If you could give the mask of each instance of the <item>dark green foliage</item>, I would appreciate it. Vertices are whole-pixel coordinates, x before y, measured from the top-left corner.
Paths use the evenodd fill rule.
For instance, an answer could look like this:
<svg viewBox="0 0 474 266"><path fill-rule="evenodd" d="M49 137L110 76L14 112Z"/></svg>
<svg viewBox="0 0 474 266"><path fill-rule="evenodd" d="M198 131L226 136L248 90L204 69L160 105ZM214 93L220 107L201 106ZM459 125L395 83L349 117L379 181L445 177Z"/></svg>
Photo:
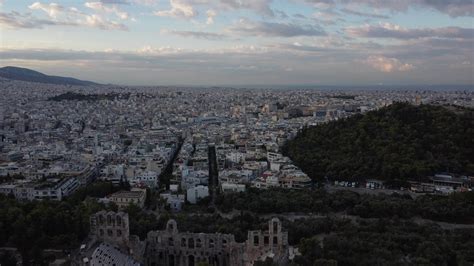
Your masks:
<svg viewBox="0 0 474 266"><path fill-rule="evenodd" d="M42 201L20 202L8 196L0 195L0 247L7 246L12 247L16 247L26 262L31 259L35 263L43 262L42 250L46 248L53 249L69 250L77 248L80 243L89 233L89 219L91 214L106 208L103 204L100 204L93 200L87 200L88 197L103 197L118 190L111 183L99 182L90 185L75 192L72 196L61 202L53 201ZM116 210L116 206L110 205L108 210ZM130 219L136 219L137 214Z"/></svg>
<svg viewBox="0 0 474 266"><path fill-rule="evenodd" d="M64 249L71 249L76 248L79 243L89 233L89 218L91 214L101 210L103 206L92 201L88 201L77 204L68 201L60 202L45 201L39 202L30 202L22 203L12 199L0 195L0 246L7 246L16 247L25 260L32 259L36 261L41 260L41 251L43 248Z"/></svg>
<svg viewBox="0 0 474 266"><path fill-rule="evenodd" d="M355 223L341 223L331 226L331 233L314 236L310 234L300 242L299 247L303 256L296 260L301 265L333 265L336 260L338 265L471 265L474 261L474 229L443 230L438 226L433 224L421 225L408 221L380 219L378 220L360 220ZM310 223L313 219L305 222Z"/></svg>
<svg viewBox="0 0 474 266"><path fill-rule="evenodd" d="M287 155L313 179L321 179L327 176L331 179L350 180L361 180L369 178L374 178L386 180L411 180L422 179L437 172L450 172L474 175L474 109L459 109L452 107L433 106L429 105L415 106L405 103L396 103L382 109L313 127L305 128L292 140L286 143L283 148L283 152Z"/></svg>
<svg viewBox="0 0 474 266"><path fill-rule="evenodd" d="M147 213L141 210L137 205L131 204L124 211L129 214L129 218L130 234L137 235L139 236L141 240L145 239L148 232L152 230L156 230L160 228L160 223L154 213Z"/></svg>
<svg viewBox="0 0 474 266"><path fill-rule="evenodd" d="M101 198L116 192L121 189L127 189L124 187L114 187L111 182L95 182L86 187L79 188L68 200L72 202L78 203L89 197Z"/></svg>
<svg viewBox="0 0 474 266"><path fill-rule="evenodd" d="M16 257L15 257L13 252L9 251L1 252L0 250L0 265L5 266L15 266L17 265L17 261Z"/></svg>
<svg viewBox="0 0 474 266"><path fill-rule="evenodd" d="M377 195L365 194L360 194L350 191L338 191L329 193L322 189L314 190L297 190L275 189L266 190L250 189L244 193L232 193L219 195L215 202L217 208L223 212L228 212L234 209L262 214L271 213L286 213L290 212L324 214L335 212L342 212L367 218L389 218L393 217L408 218L419 216L429 219L459 223L467 223L474 222L474 192L456 193L448 197L444 196L421 196L413 199L408 195L395 194L391 195L381 194Z"/></svg>

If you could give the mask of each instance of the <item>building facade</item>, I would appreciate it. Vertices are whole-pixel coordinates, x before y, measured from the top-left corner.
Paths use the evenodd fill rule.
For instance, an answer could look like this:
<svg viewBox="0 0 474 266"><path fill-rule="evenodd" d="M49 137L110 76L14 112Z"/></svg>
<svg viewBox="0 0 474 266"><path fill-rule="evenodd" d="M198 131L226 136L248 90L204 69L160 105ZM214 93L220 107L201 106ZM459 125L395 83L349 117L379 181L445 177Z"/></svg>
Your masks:
<svg viewBox="0 0 474 266"><path fill-rule="evenodd" d="M100 211L90 217L90 232L97 240L102 242L113 243L120 246L128 246L130 234L129 233L129 222L128 214L123 212L112 212Z"/></svg>
<svg viewBox="0 0 474 266"><path fill-rule="evenodd" d="M152 266L166 265L173 266L194 266L201 262L205 262L212 266L233 266L244 265L244 244L236 242L233 235L216 233L212 234L197 233L179 232L175 220L169 220L164 231L152 231L147 234L146 264Z"/></svg>

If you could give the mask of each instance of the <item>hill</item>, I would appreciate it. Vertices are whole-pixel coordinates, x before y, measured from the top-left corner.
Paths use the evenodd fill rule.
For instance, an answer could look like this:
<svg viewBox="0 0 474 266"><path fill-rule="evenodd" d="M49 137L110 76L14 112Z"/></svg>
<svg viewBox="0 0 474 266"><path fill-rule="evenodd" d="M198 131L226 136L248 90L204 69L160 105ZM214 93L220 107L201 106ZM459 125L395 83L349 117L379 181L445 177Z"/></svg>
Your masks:
<svg viewBox="0 0 474 266"><path fill-rule="evenodd" d="M84 86L95 85L99 84L89 81L85 81L69 77L52 76L48 75L32 70L26 68L22 68L16 67L9 66L0 68L0 77L6 78L6 79L23 81L53 84L68 85L79 85Z"/></svg>
<svg viewBox="0 0 474 266"><path fill-rule="evenodd" d="M387 180L405 180L422 179L437 172L450 172L473 175L474 171L474 110L470 109L449 107L427 105L415 106L405 103L397 103L362 115L356 115L349 118L303 129L293 140L287 142L283 148L283 153L290 157L300 167L314 179L329 177L330 179L361 180L369 178L375 178Z"/></svg>

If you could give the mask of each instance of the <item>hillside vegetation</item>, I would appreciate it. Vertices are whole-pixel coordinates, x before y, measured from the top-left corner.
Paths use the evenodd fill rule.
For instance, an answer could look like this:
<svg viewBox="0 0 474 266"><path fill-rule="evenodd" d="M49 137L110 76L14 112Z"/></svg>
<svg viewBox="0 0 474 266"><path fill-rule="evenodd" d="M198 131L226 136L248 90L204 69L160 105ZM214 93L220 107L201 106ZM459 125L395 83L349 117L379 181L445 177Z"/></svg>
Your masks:
<svg viewBox="0 0 474 266"><path fill-rule="evenodd" d="M349 118L303 129L295 138L284 145L283 152L288 156L313 179L320 179L327 176L331 179L360 180L371 178L390 180L414 180L421 179L438 172L450 172L470 175L474 174L474 109L436 106L428 105L414 106L407 103L396 103L386 107L360 115L356 115Z"/></svg>

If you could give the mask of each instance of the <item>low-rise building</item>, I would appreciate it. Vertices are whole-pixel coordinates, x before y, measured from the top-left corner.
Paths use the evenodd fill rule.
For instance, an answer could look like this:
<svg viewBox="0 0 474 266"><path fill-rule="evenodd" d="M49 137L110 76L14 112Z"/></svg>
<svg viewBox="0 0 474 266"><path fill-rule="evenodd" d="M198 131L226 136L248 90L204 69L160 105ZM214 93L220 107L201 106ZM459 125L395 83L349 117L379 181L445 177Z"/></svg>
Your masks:
<svg viewBox="0 0 474 266"><path fill-rule="evenodd" d="M137 175L133 178L129 180L129 182L131 186L144 187L155 188L158 186L159 182L158 177L159 177L159 173L154 171L147 171Z"/></svg>
<svg viewBox="0 0 474 266"><path fill-rule="evenodd" d="M162 198L165 200L172 211L177 212L181 211L183 206L185 202L185 195L183 194L162 193L161 193L160 196Z"/></svg>
<svg viewBox="0 0 474 266"><path fill-rule="evenodd" d="M209 196L209 188L206 186L200 185L195 187L187 189L187 201L193 204L196 204L199 200L208 196Z"/></svg>
<svg viewBox="0 0 474 266"><path fill-rule="evenodd" d="M119 191L110 195L109 199L116 204L121 209L125 208L131 204L134 204L139 207L143 209L146 197L146 190L135 188L134 188L130 191Z"/></svg>
<svg viewBox="0 0 474 266"><path fill-rule="evenodd" d="M247 187L243 184L225 183L221 183L221 190L223 193L234 192L245 192L246 188Z"/></svg>

